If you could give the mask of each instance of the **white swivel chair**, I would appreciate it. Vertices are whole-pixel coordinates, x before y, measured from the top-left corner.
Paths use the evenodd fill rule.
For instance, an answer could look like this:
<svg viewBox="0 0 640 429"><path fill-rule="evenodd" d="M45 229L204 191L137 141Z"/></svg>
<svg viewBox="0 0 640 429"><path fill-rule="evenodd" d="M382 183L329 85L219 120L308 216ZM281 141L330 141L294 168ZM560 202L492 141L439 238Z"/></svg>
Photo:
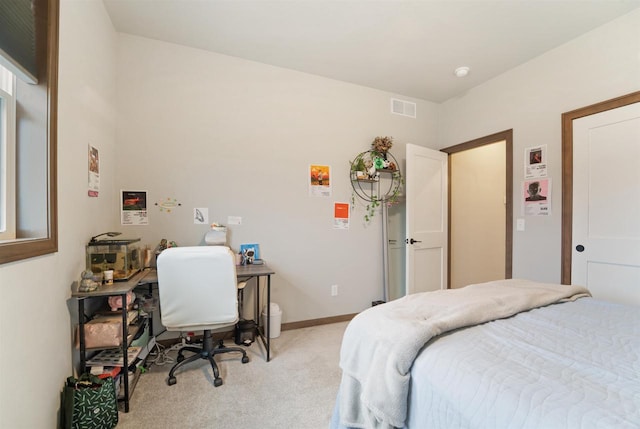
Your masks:
<svg viewBox="0 0 640 429"><path fill-rule="evenodd" d="M202 247L175 247L164 250L157 259L157 271L162 323L168 331L204 331L202 348L188 346L182 347L179 351L176 364L171 368L167 381L168 385L176 384L175 371L184 364L200 359L207 359L213 368L215 387L220 386L223 382L219 375L219 371L214 359L215 354L230 352L242 353L242 363L246 363L250 360L241 347L225 347L221 340L217 348L213 348L212 330L234 326L239 319L238 308L235 256L228 247L222 246ZM196 354L186 359L183 354L186 350Z"/></svg>

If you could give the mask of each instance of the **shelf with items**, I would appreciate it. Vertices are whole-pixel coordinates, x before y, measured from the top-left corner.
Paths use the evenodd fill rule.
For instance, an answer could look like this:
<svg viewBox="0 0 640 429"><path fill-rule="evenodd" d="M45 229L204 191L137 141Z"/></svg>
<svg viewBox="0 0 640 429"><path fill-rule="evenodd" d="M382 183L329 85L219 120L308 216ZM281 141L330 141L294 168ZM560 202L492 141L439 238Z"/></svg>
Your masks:
<svg viewBox="0 0 640 429"><path fill-rule="evenodd" d="M382 153L375 150L370 150L359 153L351 162L350 177L353 191L352 194L352 203L354 205L356 196L367 203L365 218L366 223L370 221L378 207L382 204L392 204L396 202L400 195L403 183L403 179L397 161L393 155L388 152Z"/></svg>
<svg viewBox="0 0 640 429"><path fill-rule="evenodd" d="M122 347L122 316L120 312L115 313L109 310L97 310L91 320L84 322L84 346L87 353L106 349ZM138 309L131 305L127 311L127 335L126 339L127 345L131 344L132 340L140 334L140 330L146 327L148 315L141 316ZM79 348L79 340L75 345Z"/></svg>
<svg viewBox="0 0 640 429"><path fill-rule="evenodd" d="M373 150L370 150L359 153L351 162L350 177L353 189L357 196L366 201L371 201L375 200L382 202L393 200L398 197L403 183L402 176L398 166L398 162L391 153L380 153ZM362 184L369 184L363 188Z"/></svg>
<svg viewBox="0 0 640 429"><path fill-rule="evenodd" d="M124 365L123 349L119 347L115 348L103 349L94 356L86 361L86 366L118 367L123 367ZM127 361L130 363L134 362L142 350L142 346L131 346L127 348Z"/></svg>
<svg viewBox="0 0 640 429"><path fill-rule="evenodd" d="M118 400L122 409L124 409L125 397L122 381L125 371L127 374L129 388L128 399L130 400L135 390L139 378L143 370L147 355L155 343L155 339L151 340L148 334L150 328L151 320L146 317L141 317L133 324L129 326L129 334L127 340L127 357L128 369L123 368L124 364L123 351L123 347L109 348L87 349L87 354L91 351L98 352L86 361L86 365L92 373L98 376L112 376L116 382L116 390L118 394Z"/></svg>
<svg viewBox="0 0 640 429"><path fill-rule="evenodd" d="M112 285L103 285L92 291L82 291L74 290L71 296L77 299L78 307L78 342L80 362L80 373L85 373L89 367L96 366L110 367L117 366L124 367L119 376L120 391L122 395L119 399L123 404L124 412L129 412L129 403L133 390L134 383L130 383L128 370L136 360L141 348L137 345L135 349L130 346L140 331L152 323L152 315L140 316L137 305L127 305L133 289L140 284L147 273L141 272L130 279L122 282L116 282ZM86 321L85 308L85 300L99 300L107 301L112 310L99 310L95 312L99 319L110 320L117 320L113 327L107 323L99 323L107 331L107 340L102 343L93 343L94 347L87 347L86 339L86 328L92 321ZM115 365L109 364L99 365L96 357L108 350L114 350L120 353L122 361ZM135 356L129 354L136 351Z"/></svg>
<svg viewBox="0 0 640 429"><path fill-rule="evenodd" d="M148 342L151 322L150 317L145 316L143 317L139 317L132 323L127 326L127 338L126 343L127 347L145 345L137 340L144 335ZM101 345L87 345L87 339L86 328L89 324L85 323L85 354L87 355L91 353L114 349L121 350L123 345L120 337L117 338L117 342L105 343ZM90 359L86 359L86 366L90 366ZM118 330L122 326L118 322L117 326Z"/></svg>

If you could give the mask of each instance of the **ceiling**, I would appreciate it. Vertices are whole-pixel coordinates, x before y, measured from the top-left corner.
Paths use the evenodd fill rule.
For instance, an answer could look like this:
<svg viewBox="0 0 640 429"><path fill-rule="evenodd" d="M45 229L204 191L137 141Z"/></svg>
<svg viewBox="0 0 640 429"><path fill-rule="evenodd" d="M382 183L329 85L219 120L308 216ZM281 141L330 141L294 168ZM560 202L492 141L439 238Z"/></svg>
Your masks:
<svg viewBox="0 0 640 429"><path fill-rule="evenodd" d="M117 31L192 47L335 79L424 100L439 102L455 97L492 78L640 6L640 0L497 0L432 0L414 1L392 0L292 0L284 1L260 0L102 0ZM471 70L466 78L456 78L452 72L459 66L468 66Z"/></svg>

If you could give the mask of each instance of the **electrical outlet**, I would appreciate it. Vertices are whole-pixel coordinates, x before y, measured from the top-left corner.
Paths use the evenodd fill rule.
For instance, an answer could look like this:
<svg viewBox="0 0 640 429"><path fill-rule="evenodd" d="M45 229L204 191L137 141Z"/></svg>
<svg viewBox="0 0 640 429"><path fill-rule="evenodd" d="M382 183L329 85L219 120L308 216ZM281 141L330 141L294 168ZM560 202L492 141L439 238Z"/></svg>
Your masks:
<svg viewBox="0 0 640 429"><path fill-rule="evenodd" d="M228 216L227 223L229 225L241 225L242 223L242 217L238 216Z"/></svg>
<svg viewBox="0 0 640 429"><path fill-rule="evenodd" d="M337 296L338 294L338 286L339 285L335 284L331 286L331 296Z"/></svg>

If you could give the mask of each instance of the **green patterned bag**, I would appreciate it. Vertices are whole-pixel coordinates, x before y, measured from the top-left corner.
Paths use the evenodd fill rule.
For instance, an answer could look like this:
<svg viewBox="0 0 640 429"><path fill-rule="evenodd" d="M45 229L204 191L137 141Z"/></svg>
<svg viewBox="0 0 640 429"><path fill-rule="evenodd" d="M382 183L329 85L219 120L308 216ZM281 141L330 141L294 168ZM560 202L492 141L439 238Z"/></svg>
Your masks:
<svg viewBox="0 0 640 429"><path fill-rule="evenodd" d="M77 379L73 377L68 377L64 392L64 429L112 429L117 425L118 417L117 401L114 380L110 377L102 379L90 374L83 374Z"/></svg>

